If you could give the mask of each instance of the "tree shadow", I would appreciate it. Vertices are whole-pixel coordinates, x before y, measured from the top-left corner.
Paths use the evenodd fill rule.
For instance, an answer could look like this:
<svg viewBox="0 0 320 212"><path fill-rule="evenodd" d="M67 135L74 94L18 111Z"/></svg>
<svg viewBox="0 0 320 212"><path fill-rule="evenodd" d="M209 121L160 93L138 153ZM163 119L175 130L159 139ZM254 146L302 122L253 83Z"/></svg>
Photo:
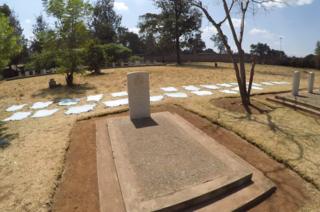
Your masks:
<svg viewBox="0 0 320 212"><path fill-rule="evenodd" d="M216 67L215 68L214 63L213 61L211 65L207 64L203 64L199 63L200 64L186 63L179 66L184 67L199 69L215 70L229 69L228 68L228 67L221 66L220 64L220 67L218 62L218 67ZM179 67L178 65L177 67Z"/></svg>
<svg viewBox="0 0 320 212"><path fill-rule="evenodd" d="M102 71L99 73L91 72L91 73L84 75L84 77L89 78L93 78L103 76L108 75L111 73L106 73Z"/></svg>
<svg viewBox="0 0 320 212"><path fill-rule="evenodd" d="M7 131L7 127L4 126L4 122L0 121L0 149L4 149L8 147L9 146L10 146L12 140L16 138L18 136L17 132L16 134L9 134L5 131Z"/></svg>
<svg viewBox="0 0 320 212"><path fill-rule="evenodd" d="M48 88L42 89L32 94L33 99L34 98L41 97L41 98L52 97L56 100L57 99L64 98L68 98L66 97L71 96L85 94L88 90L92 90L96 89L96 87L87 83L83 84L78 84L71 87L65 86L60 86L56 88L52 89Z"/></svg>
<svg viewBox="0 0 320 212"><path fill-rule="evenodd" d="M292 131L290 128L286 129L282 127L275 122L270 114L271 113L265 113L264 116L266 116L267 123L258 120L253 116L249 114L243 117L239 117L236 119L240 119L242 120L244 119L255 122L262 125L267 126L268 126L270 130L276 133L277 132L281 134L288 139L295 145L298 150L297 156L293 158L289 158L288 157L287 162L294 161L298 161L302 159L306 160L307 161L316 166L318 164L314 161L312 161L304 156L304 148L300 141L301 138L304 138L308 140L313 140L310 138L319 136L316 134L303 132L303 135L298 136L292 133Z"/></svg>

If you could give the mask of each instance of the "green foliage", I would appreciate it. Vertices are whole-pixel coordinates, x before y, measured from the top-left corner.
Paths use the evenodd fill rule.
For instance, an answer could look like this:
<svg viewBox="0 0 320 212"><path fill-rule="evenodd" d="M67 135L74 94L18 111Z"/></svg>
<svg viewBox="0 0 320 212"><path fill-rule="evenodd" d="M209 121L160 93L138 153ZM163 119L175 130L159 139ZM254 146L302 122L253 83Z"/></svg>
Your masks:
<svg viewBox="0 0 320 212"><path fill-rule="evenodd" d="M111 43L112 44L107 44L103 46L105 54L107 55L108 61L109 62L113 62L126 61L131 56L132 52L129 48L125 47L122 45Z"/></svg>
<svg viewBox="0 0 320 212"><path fill-rule="evenodd" d="M90 71L94 71L97 74L99 74L102 67L105 65L106 59L105 49L103 45L98 45L93 43L91 44L90 44L87 50L86 57L86 61Z"/></svg>
<svg viewBox="0 0 320 212"><path fill-rule="evenodd" d="M57 60L57 56L54 51L46 50L39 53L37 52L32 55L29 63L26 64L26 68L30 70L34 70L38 72L39 72L42 70L48 70L56 67L58 62Z"/></svg>
<svg viewBox="0 0 320 212"><path fill-rule="evenodd" d="M201 39L201 34L199 33L197 34L193 37L191 37L188 41L186 46L188 47L190 53L200 53L204 51L202 50L206 48L205 42Z"/></svg>
<svg viewBox="0 0 320 212"><path fill-rule="evenodd" d="M222 37L218 34L213 35L210 39L211 40L214 42L214 45L218 50L220 54L225 54L227 53L226 48L223 41ZM224 34L224 38L228 41L227 35L226 37Z"/></svg>
<svg viewBox="0 0 320 212"><path fill-rule="evenodd" d="M44 5L48 14L56 18L56 33L58 38L57 43L57 47L59 48L58 61L61 68L66 74L66 79L67 85L72 86L73 84L73 72L79 71L79 67L83 62L84 49L88 43L89 33L87 25L88 20L91 13L91 5L83 0L43 0Z"/></svg>
<svg viewBox="0 0 320 212"><path fill-rule="evenodd" d="M91 25L94 36L97 39L102 43L104 44L114 42L116 42L117 38L117 32L120 26L121 22L121 16L117 15L114 10L114 0L98 0L94 6L93 13L93 15Z"/></svg>
<svg viewBox="0 0 320 212"><path fill-rule="evenodd" d="M124 28L123 28L121 33L119 33L119 42L126 47L130 49L131 49L133 54L142 54L144 49L144 44L137 34L133 32L129 32L128 29Z"/></svg>
<svg viewBox="0 0 320 212"><path fill-rule="evenodd" d="M130 62L143 61L143 57L137 56L138 55L134 55L130 57L129 60Z"/></svg>
<svg viewBox="0 0 320 212"><path fill-rule="evenodd" d="M320 57L320 41L318 41L316 45L315 54Z"/></svg>
<svg viewBox="0 0 320 212"><path fill-rule="evenodd" d="M198 9L192 7L190 0L154 0L155 6L161 10L159 14L148 13L140 17L141 21L139 24L140 31L146 35L154 34L158 43L159 48L163 51L170 52L174 46L176 51L177 57L177 63L180 64L180 54L181 48L185 46L190 38L191 38L196 34L200 32L201 23L202 15Z"/></svg>
<svg viewBox="0 0 320 212"><path fill-rule="evenodd" d="M259 43L257 44L253 44L249 47L251 48L250 53L257 56L262 57L264 57L268 55L271 50L271 49L267 44Z"/></svg>
<svg viewBox="0 0 320 212"><path fill-rule="evenodd" d="M8 18L0 12L0 71L6 66L8 65L13 56L17 55L22 49L22 48L20 44L20 39L15 33L13 27L10 26L10 23Z"/></svg>

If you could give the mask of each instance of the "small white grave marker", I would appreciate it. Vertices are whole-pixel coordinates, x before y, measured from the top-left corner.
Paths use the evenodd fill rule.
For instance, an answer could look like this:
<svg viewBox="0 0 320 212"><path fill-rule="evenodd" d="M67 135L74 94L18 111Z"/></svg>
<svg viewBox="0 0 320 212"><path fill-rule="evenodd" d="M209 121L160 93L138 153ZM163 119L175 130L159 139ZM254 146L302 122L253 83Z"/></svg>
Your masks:
<svg viewBox="0 0 320 212"><path fill-rule="evenodd" d="M116 107L124 105L127 105L128 103L128 98L124 98L124 99L113 100L104 102L102 103L107 107Z"/></svg>
<svg viewBox="0 0 320 212"><path fill-rule="evenodd" d="M119 92L111 93L112 98L113 97L121 97L126 96L129 94L125 91L121 91L123 92Z"/></svg>
<svg viewBox="0 0 320 212"><path fill-rule="evenodd" d="M198 91L201 89L197 87L192 85L188 85L190 86L182 86L185 90L192 91Z"/></svg>
<svg viewBox="0 0 320 212"><path fill-rule="evenodd" d="M15 113L9 117L3 120L4 121L6 122L11 121L16 121L25 119L30 116L32 112L17 112Z"/></svg>
<svg viewBox="0 0 320 212"><path fill-rule="evenodd" d="M167 92L174 92L179 91L174 87L164 87L160 89L164 91Z"/></svg>
<svg viewBox="0 0 320 212"><path fill-rule="evenodd" d="M26 106L26 104L22 104L20 105L13 105L6 109L7 112L13 112L19 110L20 110Z"/></svg>
<svg viewBox="0 0 320 212"><path fill-rule="evenodd" d="M149 118L150 116L150 104L149 83L149 73L145 72L138 72L134 73L129 73L127 76L129 106L130 118L133 119Z"/></svg>
<svg viewBox="0 0 320 212"><path fill-rule="evenodd" d="M292 92L292 94L293 96L297 96L299 92L300 80L300 73L299 71L295 71L293 77Z"/></svg>
<svg viewBox="0 0 320 212"><path fill-rule="evenodd" d="M310 72L308 78L308 93L313 93L314 85L315 78L315 74L314 72Z"/></svg>
<svg viewBox="0 0 320 212"><path fill-rule="evenodd" d="M202 85L200 86L208 89L216 90L214 89L218 89L221 88L215 85Z"/></svg>
<svg viewBox="0 0 320 212"><path fill-rule="evenodd" d="M192 91L191 93L195 94L199 96L208 96L214 94L210 91Z"/></svg>
<svg viewBox="0 0 320 212"><path fill-rule="evenodd" d="M178 92L174 93L165 93L166 96L174 98L187 98L188 96L186 93Z"/></svg>

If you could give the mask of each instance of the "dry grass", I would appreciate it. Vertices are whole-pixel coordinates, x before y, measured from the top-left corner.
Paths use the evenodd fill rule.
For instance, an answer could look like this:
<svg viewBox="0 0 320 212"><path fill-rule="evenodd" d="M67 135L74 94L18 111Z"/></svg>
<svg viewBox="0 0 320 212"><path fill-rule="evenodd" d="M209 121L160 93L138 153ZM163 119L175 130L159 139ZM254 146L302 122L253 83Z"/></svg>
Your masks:
<svg viewBox="0 0 320 212"><path fill-rule="evenodd" d="M69 134L73 125L78 118L114 112L118 110L105 109L100 103L94 111L82 116L65 116L62 109L52 117L40 119L29 119L18 122L11 122L0 126L0 136L6 138L5 145L1 145L0 152L0 211L47 211L50 207L51 199L60 175L62 174L65 152L69 144ZM238 114L234 114L213 108L209 102L212 97L192 97L192 99L180 100L166 99L163 104L176 103L195 111L224 126L233 130L275 157L288 163L297 171L307 178L314 181L318 185L320 178L318 169L320 158L316 155L319 151L319 123L314 119L289 109L279 107L270 114L272 121L277 128L273 129L265 115L255 116L250 120ZM163 86L179 86L191 84L197 85L207 83L235 82L234 74L230 64L221 64L222 68L214 69L207 64L202 63L181 67L170 66L158 67L142 67L105 70L103 75L97 76L88 75L76 76L76 83L81 84L72 90L65 87L54 90L47 89L49 79L53 78L59 83L64 84L64 75L55 75L23 79L12 81L0 81L0 121L10 114L4 111L8 106L18 103L30 103L38 101L70 97L83 97L88 94L107 93L126 90L126 73L137 71L148 71L150 75L152 93L156 94L160 92L159 88ZM256 81L291 81L292 68L269 66L257 66ZM267 91L290 89L289 86L278 86ZM216 92L213 98L218 98L225 95ZM111 95L107 95L104 100L111 99Z"/></svg>

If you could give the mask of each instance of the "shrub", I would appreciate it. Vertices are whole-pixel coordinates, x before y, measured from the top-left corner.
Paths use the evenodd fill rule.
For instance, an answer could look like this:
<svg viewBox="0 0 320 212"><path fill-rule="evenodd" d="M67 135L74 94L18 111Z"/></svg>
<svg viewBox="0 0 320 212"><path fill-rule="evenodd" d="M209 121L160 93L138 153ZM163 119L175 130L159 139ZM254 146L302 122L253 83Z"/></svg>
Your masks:
<svg viewBox="0 0 320 212"><path fill-rule="evenodd" d="M130 62L143 61L143 57L142 57L135 55L133 57L132 55L129 59Z"/></svg>
<svg viewBox="0 0 320 212"><path fill-rule="evenodd" d="M112 62L127 61L130 56L131 56L132 52L129 48L125 47L122 45L111 43L112 44L107 44L103 46L105 54L106 54L108 61L108 62Z"/></svg>
<svg viewBox="0 0 320 212"><path fill-rule="evenodd" d="M101 68L105 65L106 59L106 54L103 46L101 45L92 44L88 47L86 57L86 61L90 71L94 71L97 74L101 73Z"/></svg>

